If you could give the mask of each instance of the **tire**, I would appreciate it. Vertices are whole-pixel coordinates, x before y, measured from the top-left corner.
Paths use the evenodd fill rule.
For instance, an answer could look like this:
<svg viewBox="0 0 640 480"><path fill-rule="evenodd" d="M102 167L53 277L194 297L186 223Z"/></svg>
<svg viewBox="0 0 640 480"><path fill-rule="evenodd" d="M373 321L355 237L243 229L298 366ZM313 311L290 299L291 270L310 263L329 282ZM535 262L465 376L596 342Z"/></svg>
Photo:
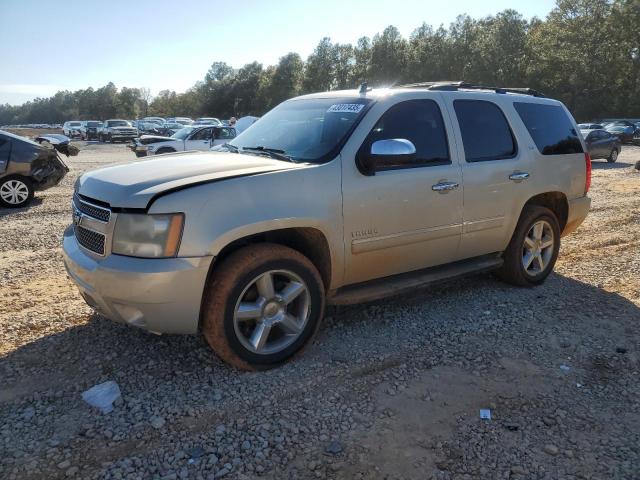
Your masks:
<svg viewBox="0 0 640 480"><path fill-rule="evenodd" d="M162 147L164 148L161 148L155 153L158 154L172 153L176 151L175 149L168 147Z"/></svg>
<svg viewBox="0 0 640 480"><path fill-rule="evenodd" d="M618 150L614 148L611 152L608 158L607 157L607 162L611 163L615 163L617 161L618 155L619 154Z"/></svg>
<svg viewBox="0 0 640 480"><path fill-rule="evenodd" d="M560 244L560 229L558 221L555 215L549 208L533 205L524 208L511 240L503 255L504 262L501 268L496 271L496 275L506 282L518 286L529 287L541 284L552 271L558 256ZM538 231L534 231L534 225L542 225L542 233L537 243L536 240ZM528 261L528 267L524 267ZM539 251L539 255L534 254Z"/></svg>
<svg viewBox="0 0 640 480"><path fill-rule="evenodd" d="M106 142L109 143L113 143L112 137L110 133L109 135L108 133Z"/></svg>
<svg viewBox="0 0 640 480"><path fill-rule="evenodd" d="M325 292L322 280L315 266L302 254L290 248L275 244L264 243L245 247L231 254L216 269L207 283L203 308L202 331L208 343L222 360L241 370L264 370L275 367L285 362L301 351L310 341L317 332L324 312Z"/></svg>
<svg viewBox="0 0 640 480"><path fill-rule="evenodd" d="M33 186L30 180L26 178L13 175L15 176L9 176L0 180L0 205L9 208L21 208L26 206L30 203L34 196L34 191Z"/></svg>

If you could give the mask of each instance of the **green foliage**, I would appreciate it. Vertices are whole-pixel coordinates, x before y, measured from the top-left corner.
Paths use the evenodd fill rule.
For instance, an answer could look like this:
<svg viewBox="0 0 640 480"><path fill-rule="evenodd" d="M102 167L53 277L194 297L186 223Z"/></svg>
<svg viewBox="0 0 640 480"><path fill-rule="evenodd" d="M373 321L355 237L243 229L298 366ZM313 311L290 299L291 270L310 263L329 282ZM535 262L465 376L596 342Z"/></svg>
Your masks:
<svg viewBox="0 0 640 480"><path fill-rule="evenodd" d="M479 20L462 14L447 28L422 24L406 40L393 25L371 38L361 37L355 45L332 43L329 37L323 38L305 62L297 53L290 53L280 58L277 65L264 67L255 61L236 70L223 62L214 62L204 78L183 94L165 90L152 99L149 90L123 87L119 91L112 82L96 90L62 91L47 99L40 98L19 106L0 105L0 124L33 123L57 123L72 119L136 118L150 115L167 116L183 115L228 117L232 116L261 115L280 102L299 94L357 87L363 80L374 86L441 80L465 80L494 86L530 86L564 102L579 120L619 116L640 117L640 0L557 0L557 5L545 19L526 20L516 11L510 9Z"/></svg>

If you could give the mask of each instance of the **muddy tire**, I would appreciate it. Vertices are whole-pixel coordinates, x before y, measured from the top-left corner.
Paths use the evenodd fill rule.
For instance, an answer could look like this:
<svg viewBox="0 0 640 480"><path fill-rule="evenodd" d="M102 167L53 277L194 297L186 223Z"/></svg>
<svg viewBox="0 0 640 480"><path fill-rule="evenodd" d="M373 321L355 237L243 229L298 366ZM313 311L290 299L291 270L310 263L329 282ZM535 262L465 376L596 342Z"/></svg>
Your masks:
<svg viewBox="0 0 640 480"><path fill-rule="evenodd" d="M518 286L529 287L541 284L551 272L556 262L560 246L560 229L558 221L555 215L549 208L533 205L524 208L512 238L503 255L504 263L500 269L496 271L496 275L505 282Z"/></svg>
<svg viewBox="0 0 640 480"><path fill-rule="evenodd" d="M14 176L8 176L0 180L0 206L8 208L19 208L27 206L30 203L34 196L34 190L31 182L28 178L12 175Z"/></svg>
<svg viewBox="0 0 640 480"><path fill-rule="evenodd" d="M325 294L323 282L315 266L301 253L281 245L264 243L245 247L233 253L221 262L212 273L205 290L202 319L202 331L208 343L222 360L241 370L265 370L282 364L301 351L310 341L318 330L324 311Z"/></svg>

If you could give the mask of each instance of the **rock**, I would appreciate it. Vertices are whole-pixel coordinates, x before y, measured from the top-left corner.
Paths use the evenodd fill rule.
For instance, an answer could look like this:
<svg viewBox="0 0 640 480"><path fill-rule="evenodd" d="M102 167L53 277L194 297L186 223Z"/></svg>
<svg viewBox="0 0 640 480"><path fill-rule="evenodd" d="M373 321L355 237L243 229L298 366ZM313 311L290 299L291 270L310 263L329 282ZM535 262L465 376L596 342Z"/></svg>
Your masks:
<svg viewBox="0 0 640 480"><path fill-rule="evenodd" d="M191 458L199 458L203 456L206 452L203 447L198 445L188 450L187 453Z"/></svg>
<svg viewBox="0 0 640 480"><path fill-rule="evenodd" d="M528 472L521 466L514 466L512 467L511 468L511 473L515 475L526 475Z"/></svg>
<svg viewBox="0 0 640 480"><path fill-rule="evenodd" d="M216 478L221 478L225 476L230 473L231 469L225 466L216 472L215 477Z"/></svg>
<svg viewBox="0 0 640 480"><path fill-rule="evenodd" d="M344 449L342 445L339 441L333 439L325 449L325 452L332 455L336 455L342 452L343 452Z"/></svg>
<svg viewBox="0 0 640 480"><path fill-rule="evenodd" d="M547 426L552 426L556 424L556 423L555 419L551 417L546 416L542 418L543 423Z"/></svg>
<svg viewBox="0 0 640 480"><path fill-rule="evenodd" d="M66 471L65 475L68 477L72 477L76 475L79 470L79 468L75 466L73 466Z"/></svg>
<svg viewBox="0 0 640 480"><path fill-rule="evenodd" d="M58 463L57 467L60 469L66 469L70 467L71 463L69 460L65 460L59 463Z"/></svg>
<svg viewBox="0 0 640 480"><path fill-rule="evenodd" d="M558 455L559 451L558 447L552 444L548 444L544 446L544 452L550 455L554 455L552 456Z"/></svg>
<svg viewBox="0 0 640 480"><path fill-rule="evenodd" d="M149 421L149 422L153 428L158 429L162 428L165 424L166 422L164 418L159 416L152 416Z"/></svg>
<svg viewBox="0 0 640 480"><path fill-rule="evenodd" d="M22 418L27 421L32 419L35 415L35 409L31 406L30 406L26 408L25 409L22 414Z"/></svg>
<svg viewBox="0 0 640 480"><path fill-rule="evenodd" d="M251 449L251 443L247 440L246 440L242 443L241 448L242 450L247 451Z"/></svg>

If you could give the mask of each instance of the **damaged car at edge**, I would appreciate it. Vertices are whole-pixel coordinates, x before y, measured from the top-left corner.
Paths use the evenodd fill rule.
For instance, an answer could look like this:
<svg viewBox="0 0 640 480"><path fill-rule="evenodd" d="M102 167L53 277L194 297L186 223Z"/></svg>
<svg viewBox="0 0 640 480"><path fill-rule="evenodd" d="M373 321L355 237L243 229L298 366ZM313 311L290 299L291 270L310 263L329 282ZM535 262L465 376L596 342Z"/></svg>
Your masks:
<svg viewBox="0 0 640 480"><path fill-rule="evenodd" d="M35 191L42 191L59 184L69 170L58 154L58 152L64 153L68 156L77 154L77 149L68 149L66 143L55 144L48 141L41 144L36 143L28 139L0 130L0 207L17 208L27 206L33 198Z"/></svg>

